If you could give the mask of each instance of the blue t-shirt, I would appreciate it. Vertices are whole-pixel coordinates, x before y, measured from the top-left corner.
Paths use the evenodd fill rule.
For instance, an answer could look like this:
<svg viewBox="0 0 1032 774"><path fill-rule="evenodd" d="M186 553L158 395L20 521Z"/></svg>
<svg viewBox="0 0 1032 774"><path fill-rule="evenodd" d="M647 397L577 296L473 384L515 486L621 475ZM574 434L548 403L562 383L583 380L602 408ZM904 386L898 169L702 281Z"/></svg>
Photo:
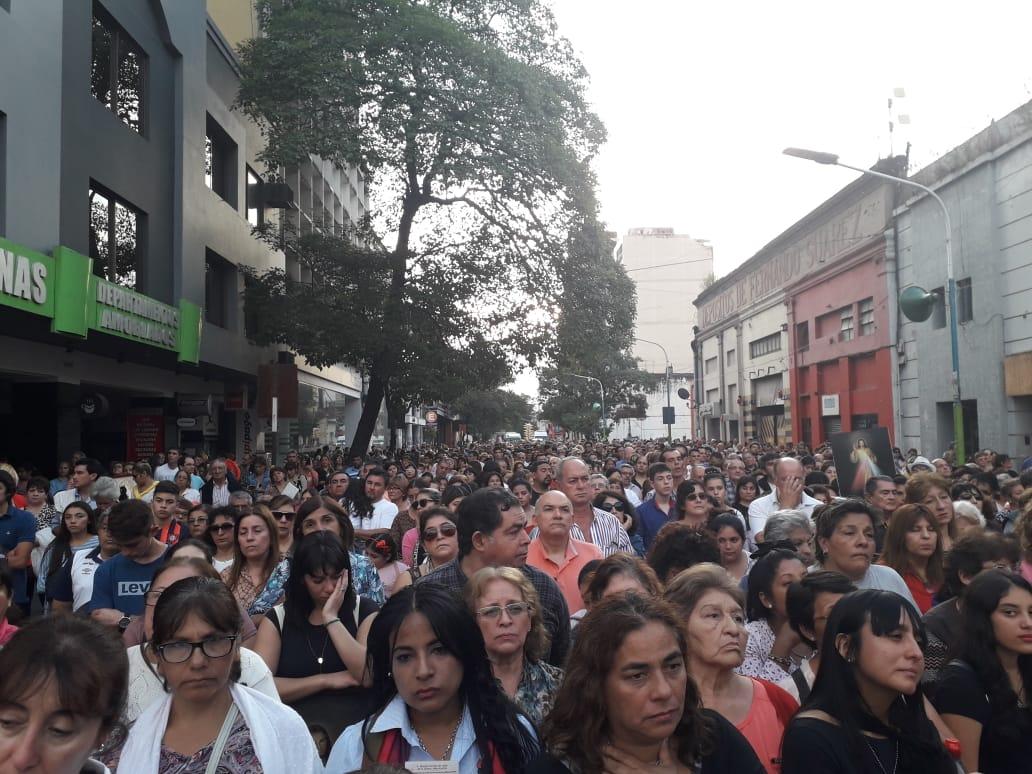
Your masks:
<svg viewBox="0 0 1032 774"><path fill-rule="evenodd" d="M0 553L5 554L15 549L20 543L27 542L31 544L35 542L36 526L36 519L31 513L17 508L9 504L7 513L0 517ZM14 602L20 604L28 603L26 568L9 570L14 586Z"/></svg>
<svg viewBox="0 0 1032 774"><path fill-rule="evenodd" d="M165 559L165 552L155 560L147 564L142 564L118 554L97 567L94 577L93 592L88 610L111 609L119 610L128 615L141 615L144 610L144 595L148 591L154 575Z"/></svg>
<svg viewBox="0 0 1032 774"><path fill-rule="evenodd" d="M664 525L671 520L676 511L676 504L671 499L670 506L670 515L663 512L656 504L653 498L636 507L636 511L639 521L639 531L643 540L646 552L650 549L657 534Z"/></svg>

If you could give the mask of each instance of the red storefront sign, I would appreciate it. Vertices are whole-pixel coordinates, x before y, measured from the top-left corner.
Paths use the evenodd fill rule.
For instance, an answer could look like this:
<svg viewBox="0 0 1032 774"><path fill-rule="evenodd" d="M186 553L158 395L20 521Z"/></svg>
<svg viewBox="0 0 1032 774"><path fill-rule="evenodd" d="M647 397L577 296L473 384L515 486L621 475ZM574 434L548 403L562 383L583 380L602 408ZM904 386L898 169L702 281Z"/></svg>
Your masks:
<svg viewBox="0 0 1032 774"><path fill-rule="evenodd" d="M162 408L139 408L129 410L127 417L126 446L126 459L131 462L147 458L164 450L164 418Z"/></svg>

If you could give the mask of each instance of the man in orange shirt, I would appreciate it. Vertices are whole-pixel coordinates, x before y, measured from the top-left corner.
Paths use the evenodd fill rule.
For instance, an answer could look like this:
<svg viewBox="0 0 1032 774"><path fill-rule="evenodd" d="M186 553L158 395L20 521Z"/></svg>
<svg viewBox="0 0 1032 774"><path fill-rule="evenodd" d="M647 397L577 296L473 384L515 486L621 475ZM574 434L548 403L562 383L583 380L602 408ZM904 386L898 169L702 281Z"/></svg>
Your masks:
<svg viewBox="0 0 1032 774"><path fill-rule="evenodd" d="M550 576L558 585L565 598L571 612L582 610L584 605L577 582L580 571L589 561L604 558L601 549L593 544L573 539L570 535L573 523L573 506L567 496L559 491L547 491L538 498L535 508L535 520L539 531L528 547L527 563Z"/></svg>

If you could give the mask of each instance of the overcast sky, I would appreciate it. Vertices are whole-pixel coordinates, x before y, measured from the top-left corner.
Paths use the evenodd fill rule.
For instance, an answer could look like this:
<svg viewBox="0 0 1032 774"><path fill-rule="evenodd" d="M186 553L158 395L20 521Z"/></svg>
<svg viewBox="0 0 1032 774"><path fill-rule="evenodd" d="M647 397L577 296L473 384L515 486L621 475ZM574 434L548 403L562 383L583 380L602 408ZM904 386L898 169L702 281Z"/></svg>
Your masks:
<svg viewBox="0 0 1032 774"><path fill-rule="evenodd" d="M901 154L910 140L912 173L1032 98L1032 63L1028 42L1032 10L1029 0L966 2L869 0L863 3L825 2L720 2L716 0L550 0L562 33L571 41L591 76L590 100L608 129L608 140L596 162L604 220L621 235L634 226L669 226L713 244L717 277L724 275L851 180L855 173L782 156L787 145L837 152L844 162L865 167L890 154L888 99L901 87L907 96L894 100L893 113L909 115L910 125L897 126L891 149ZM536 380L523 375L514 386L527 394L536 391Z"/></svg>

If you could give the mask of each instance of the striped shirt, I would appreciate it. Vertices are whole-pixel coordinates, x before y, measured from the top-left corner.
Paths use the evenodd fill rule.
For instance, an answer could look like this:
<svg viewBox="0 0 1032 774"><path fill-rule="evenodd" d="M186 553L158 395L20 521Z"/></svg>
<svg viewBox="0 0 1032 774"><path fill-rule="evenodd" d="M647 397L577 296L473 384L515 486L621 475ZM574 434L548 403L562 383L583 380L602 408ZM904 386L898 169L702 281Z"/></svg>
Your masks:
<svg viewBox="0 0 1032 774"><path fill-rule="evenodd" d="M586 538L578 524L574 523L571 530L570 537L576 540L592 543L601 549L605 558L617 552L635 553L628 534L625 529L616 517L606 511L593 507L594 518L590 527L590 539Z"/></svg>

